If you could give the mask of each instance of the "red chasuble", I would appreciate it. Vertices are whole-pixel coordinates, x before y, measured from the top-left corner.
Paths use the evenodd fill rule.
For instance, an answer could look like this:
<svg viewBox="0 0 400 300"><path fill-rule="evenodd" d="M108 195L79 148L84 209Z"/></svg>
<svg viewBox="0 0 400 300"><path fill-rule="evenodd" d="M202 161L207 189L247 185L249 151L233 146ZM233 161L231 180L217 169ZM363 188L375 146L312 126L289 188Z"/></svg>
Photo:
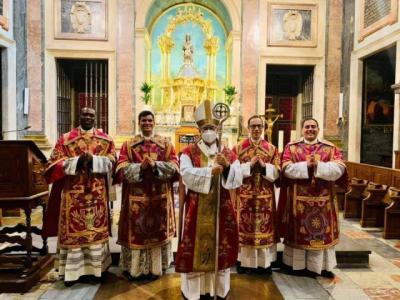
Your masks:
<svg viewBox="0 0 400 300"><path fill-rule="evenodd" d="M216 191L217 177L213 176L210 194L205 195L188 190L185 199L185 211L183 237L179 245L176 260L176 271L181 273L214 271L215 257L216 204L217 196ZM232 266L236 263L238 252L238 231L236 217L233 204L231 200L229 190L224 189L221 185L220 192L219 236L219 245L218 268L220 270L228 268ZM187 147L183 151L191 160L194 168L207 167L207 158L202 152L196 143ZM236 155L230 150L225 148L222 152L232 164L236 159Z"/></svg>
<svg viewBox="0 0 400 300"><path fill-rule="evenodd" d="M281 234L285 239L284 243L292 247L296 248L312 250L322 250L333 246L338 243L339 231L337 204L333 194L333 186L334 182L324 180L319 178L315 178L313 170L309 169L309 179L300 179L292 180L284 177L284 182L280 192L279 209L278 207L281 223ZM284 171L285 167L292 163L306 161L309 156L314 154L316 160L324 162L334 161L344 166L341 151L331 143L326 141L319 142L310 146L302 141L297 141L287 145L282 156L282 174ZM347 177L346 171L343 176L336 183L345 183L346 181L341 179Z"/></svg>
<svg viewBox="0 0 400 300"><path fill-rule="evenodd" d="M267 172L257 164L253 169L250 177L243 179L243 184L238 191L238 210L239 232L239 246L250 246L256 248L265 248L270 246L277 242L276 228L276 208L274 190L274 184L264 178L265 172ZM238 155L238 158L241 163L249 163L254 156L259 155L265 163L269 163L275 165L279 170L280 166L280 160L277 148L265 140L261 140L258 144L252 143L249 138L244 140L234 147L233 151Z"/></svg>
<svg viewBox="0 0 400 300"><path fill-rule="evenodd" d="M179 168L175 151L171 143L165 138L157 136L147 140L138 135L134 138L124 143L121 150L116 169L116 183L122 182L122 199L118 233L118 243L130 249L145 249L163 245L169 242L175 235L176 231L172 185L173 181L177 180L177 176ZM148 156L157 161L170 162L174 164L176 169L176 176L166 181L161 180L157 178L150 168L145 171L141 182L133 183L129 183L123 179L124 168L131 163L141 163L146 156Z"/></svg>
<svg viewBox="0 0 400 300"><path fill-rule="evenodd" d="M48 206L45 215L45 221L43 227L43 236L59 236L59 246L63 248L78 248L100 243L107 241L109 236L109 218L107 174L88 174L86 170L78 171L77 175L65 175L63 168L63 162L68 158L76 157L85 152L100 156L107 156L114 164L116 160L114 143L106 134L96 128L94 132L82 133L76 128L60 137L51 155L45 174L48 183L53 183Z"/></svg>

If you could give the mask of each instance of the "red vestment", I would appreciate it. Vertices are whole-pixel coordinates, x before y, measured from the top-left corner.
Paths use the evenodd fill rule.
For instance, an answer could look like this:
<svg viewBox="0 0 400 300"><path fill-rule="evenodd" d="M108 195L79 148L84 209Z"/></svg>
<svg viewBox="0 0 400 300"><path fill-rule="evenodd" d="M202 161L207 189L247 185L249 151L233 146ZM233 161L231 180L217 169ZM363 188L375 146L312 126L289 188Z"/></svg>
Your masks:
<svg viewBox="0 0 400 300"><path fill-rule="evenodd" d="M282 187L280 193L280 198L278 206L278 218L281 220L280 233L285 239L284 243L291 247L309 250L322 250L333 246L338 243L339 231L337 204L333 194L333 181L327 181L320 178L315 178L313 169L308 169L309 179L292 179L284 178ZM289 143L286 147L282 155L282 172L284 175L284 170L289 164L306 161L313 153L316 160L323 162L329 162L333 161L344 166L340 150L331 143L326 141L318 142L312 145L307 144L302 141ZM343 176L336 182L345 184L347 182L341 179L347 176L346 170Z"/></svg>
<svg viewBox="0 0 400 300"><path fill-rule="evenodd" d="M178 164L175 151L171 143L165 138L158 136L149 139L145 139L140 136L136 137L124 143L121 149L116 170L116 183L122 183L122 199L118 233L118 243L130 249L145 249L163 245L171 241L176 233L176 229L172 185L173 181L177 180L178 168ZM176 170L175 176L167 180L162 180L156 177L150 167L144 171L140 182L128 183L124 178L124 168L128 166L132 163L136 163L140 164L147 155L156 161L173 163Z"/></svg>
<svg viewBox="0 0 400 300"><path fill-rule="evenodd" d="M175 270L180 273L201 272L205 272L214 271L215 257L216 200L217 196L216 191L216 186L218 183L217 177L213 176L210 193L208 194L203 194L188 190L185 197L185 206L184 227L182 239L178 247ZM219 235L219 246L218 269L221 270L231 267L236 263L238 252L238 232L235 209L231 200L229 191L221 186L220 191ZM202 152L197 144L192 144L183 150L183 154L186 154L190 158L194 168L207 167L207 158ZM236 155L230 150L225 147L222 152L228 160L232 163L236 160Z"/></svg>
<svg viewBox="0 0 400 300"><path fill-rule="evenodd" d="M64 161L69 158L77 157L86 152L98 156L107 156L113 164L116 160L114 144L110 137L101 131L96 129L90 132L82 133L78 127L60 137L50 157L45 173L46 180L53 185L49 200L48 207L45 213L45 218L43 229L43 236L59 236L59 246L63 248L74 248L83 247L108 241L110 221L109 217L107 174L88 173L85 169L78 171L76 175L66 175L64 171Z"/></svg>
<svg viewBox="0 0 400 300"><path fill-rule="evenodd" d="M256 248L265 248L270 246L277 242L276 229L276 207L274 189L274 184L264 178L266 170L258 165L254 166L251 176L243 179L243 184L238 190L238 211L239 233L239 246L250 246ZM277 148L265 140L261 140L258 144L252 143L248 137L233 148L233 152L237 154L240 162L245 163L250 162L254 156L259 155L265 163L273 164L278 170L280 166L280 159Z"/></svg>

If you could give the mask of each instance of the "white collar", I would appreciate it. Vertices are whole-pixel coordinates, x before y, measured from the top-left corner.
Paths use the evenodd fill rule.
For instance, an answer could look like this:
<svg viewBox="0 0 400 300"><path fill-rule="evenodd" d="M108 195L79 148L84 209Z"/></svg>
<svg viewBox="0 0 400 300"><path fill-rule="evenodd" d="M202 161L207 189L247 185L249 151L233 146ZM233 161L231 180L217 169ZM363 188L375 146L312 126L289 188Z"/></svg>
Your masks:
<svg viewBox="0 0 400 300"><path fill-rule="evenodd" d="M305 144L312 145L317 144L319 142L318 138L314 139L316 140L310 141L307 140L303 137L302 139Z"/></svg>
<svg viewBox="0 0 400 300"><path fill-rule="evenodd" d="M257 144L262 140L262 139L261 135L260 138L257 140L256 140L251 137L250 138L251 142Z"/></svg>
<svg viewBox="0 0 400 300"><path fill-rule="evenodd" d="M81 126L77 127L79 128L81 132L85 134L86 133L94 133L94 127L90 128L92 129L84 130Z"/></svg>
<svg viewBox="0 0 400 300"><path fill-rule="evenodd" d="M153 133L149 136L144 136L141 132L141 137L146 140L149 140L154 137L154 132L151 132Z"/></svg>
<svg viewBox="0 0 400 300"><path fill-rule="evenodd" d="M207 157L216 155L218 151L217 142L215 142L209 146L202 140L201 139L198 143L198 145L200 149Z"/></svg>

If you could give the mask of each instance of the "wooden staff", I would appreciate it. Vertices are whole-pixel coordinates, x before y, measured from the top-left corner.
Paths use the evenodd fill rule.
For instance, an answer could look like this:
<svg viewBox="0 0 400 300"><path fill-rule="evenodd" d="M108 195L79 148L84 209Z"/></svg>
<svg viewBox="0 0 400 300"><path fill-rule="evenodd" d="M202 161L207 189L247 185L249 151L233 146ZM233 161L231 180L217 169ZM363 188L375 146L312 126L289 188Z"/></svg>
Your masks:
<svg viewBox="0 0 400 300"><path fill-rule="evenodd" d="M214 300L217 300L217 295L218 273L218 267L219 245L219 222L220 200L220 193L221 181L222 179L221 174L218 175L217 194L216 220L215 245L215 252L214 285ZM215 118L219 120L218 131L219 129L218 136L218 153L222 152L221 151L222 141L222 131L223 127L222 126L224 121L226 121L229 117L229 108L226 104L222 103L217 103L213 109L213 114Z"/></svg>

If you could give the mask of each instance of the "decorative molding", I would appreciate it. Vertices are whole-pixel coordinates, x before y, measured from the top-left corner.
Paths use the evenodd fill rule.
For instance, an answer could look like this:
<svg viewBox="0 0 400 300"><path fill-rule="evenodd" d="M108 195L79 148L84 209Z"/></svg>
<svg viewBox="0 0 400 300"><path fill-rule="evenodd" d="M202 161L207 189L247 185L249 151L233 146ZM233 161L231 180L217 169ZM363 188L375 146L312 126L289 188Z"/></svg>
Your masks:
<svg viewBox="0 0 400 300"><path fill-rule="evenodd" d="M360 26L358 42L363 41L366 37L384 27L393 24L397 22L398 18L398 0L360 0L360 11L359 9L360 17ZM388 13L382 17L380 11L375 8L379 7L379 6L386 9ZM381 17L370 24L368 23L373 21L375 17ZM368 18L372 19L370 22Z"/></svg>
<svg viewBox="0 0 400 300"><path fill-rule="evenodd" d="M318 4L296 4L268 3L268 28L267 45L270 46L305 47L317 47L318 23Z"/></svg>
<svg viewBox="0 0 400 300"><path fill-rule="evenodd" d="M23 137L24 140L30 140L34 142L39 148L40 149L46 151L46 150L50 150L52 147L49 142L46 136L44 135L34 135L28 134Z"/></svg>
<svg viewBox="0 0 400 300"><path fill-rule="evenodd" d="M108 0L96 0L76 1L54 0L54 28L55 32L54 35L55 39L95 40L108 40Z"/></svg>

